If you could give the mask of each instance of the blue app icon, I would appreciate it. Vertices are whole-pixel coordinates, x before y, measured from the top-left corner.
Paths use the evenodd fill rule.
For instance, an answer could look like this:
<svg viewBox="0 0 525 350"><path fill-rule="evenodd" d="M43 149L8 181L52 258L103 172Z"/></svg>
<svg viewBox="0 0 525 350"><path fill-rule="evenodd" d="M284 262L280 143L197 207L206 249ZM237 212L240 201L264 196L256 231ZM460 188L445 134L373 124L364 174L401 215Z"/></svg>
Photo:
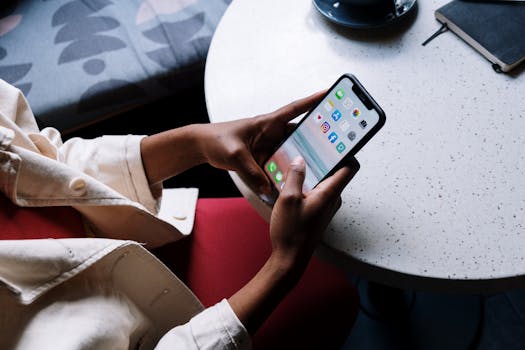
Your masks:
<svg viewBox="0 0 525 350"><path fill-rule="evenodd" d="M338 121L342 116L341 112L340 111L336 109L332 114L331 116L334 121Z"/></svg>
<svg viewBox="0 0 525 350"><path fill-rule="evenodd" d="M334 132L333 132L328 135L328 139L331 143L335 143L337 141L338 137L338 135Z"/></svg>

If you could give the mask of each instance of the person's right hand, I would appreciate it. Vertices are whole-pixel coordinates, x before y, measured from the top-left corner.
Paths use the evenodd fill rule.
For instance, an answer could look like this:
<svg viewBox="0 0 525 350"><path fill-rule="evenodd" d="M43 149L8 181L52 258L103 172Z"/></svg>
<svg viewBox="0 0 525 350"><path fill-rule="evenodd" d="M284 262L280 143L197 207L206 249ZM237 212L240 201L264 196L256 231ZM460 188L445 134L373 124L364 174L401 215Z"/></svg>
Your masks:
<svg viewBox="0 0 525 350"><path fill-rule="evenodd" d="M303 195L303 185L305 177L305 164L303 159L299 157L290 163L285 185L276 202L272 212L270 224L270 233L272 244L272 258L278 261L284 268L293 270L301 275L321 238L323 232L341 205L340 194L359 169L359 162L353 157L350 164L342 168L319 184L309 192Z"/></svg>
<svg viewBox="0 0 525 350"><path fill-rule="evenodd" d="M270 224L270 233L272 244L272 254L258 272L247 284L228 299L233 311L252 336L279 303L296 284L302 275L326 227L341 204L340 193L359 169L359 163L353 158L349 166L344 167L318 185L310 192L303 194L303 185L305 177L305 164L302 158L293 160L289 168L284 188L277 200L273 209Z"/></svg>

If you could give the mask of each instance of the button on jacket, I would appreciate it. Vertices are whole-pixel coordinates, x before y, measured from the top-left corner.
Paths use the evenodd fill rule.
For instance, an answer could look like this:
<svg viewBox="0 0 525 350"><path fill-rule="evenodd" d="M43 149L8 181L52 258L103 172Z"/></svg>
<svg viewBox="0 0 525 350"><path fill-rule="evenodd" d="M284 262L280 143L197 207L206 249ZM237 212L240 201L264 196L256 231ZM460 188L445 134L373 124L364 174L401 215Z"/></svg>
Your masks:
<svg viewBox="0 0 525 350"><path fill-rule="evenodd" d="M143 247L152 248L180 239L191 233L198 193L196 189L162 189L161 185L149 186L142 163L140 151L141 136L106 136L90 140L74 138L62 144L59 132L51 127L39 131L29 106L19 90L0 80L0 190L17 206L71 206L83 215L86 232L94 238L0 241L0 348L33 349L148 349L152 348L211 349L242 349L250 347L249 336L226 300L205 310L199 301L179 279Z"/></svg>

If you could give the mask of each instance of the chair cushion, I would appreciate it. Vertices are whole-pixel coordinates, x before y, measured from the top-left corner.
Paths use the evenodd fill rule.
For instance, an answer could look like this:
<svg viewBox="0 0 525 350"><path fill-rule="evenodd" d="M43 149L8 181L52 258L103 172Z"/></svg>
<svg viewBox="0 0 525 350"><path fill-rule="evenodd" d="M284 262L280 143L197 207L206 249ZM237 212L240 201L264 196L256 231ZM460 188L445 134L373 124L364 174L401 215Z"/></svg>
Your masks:
<svg viewBox="0 0 525 350"><path fill-rule="evenodd" d="M49 238L82 238L86 237L85 231L80 214L74 209L70 207L20 207L12 203L4 194L0 192L0 240L42 239Z"/></svg>
<svg viewBox="0 0 525 350"><path fill-rule="evenodd" d="M197 204L194 232L187 238L158 249L154 253L183 280L205 306L211 306L224 298L228 298L245 285L257 272L271 254L271 244L269 234L269 226L257 213L244 198L200 198ZM359 301L357 291L343 272L314 256L299 283L283 300L262 326L253 339L253 349L340 349L347 337L357 317Z"/></svg>
<svg viewBox="0 0 525 350"><path fill-rule="evenodd" d="M65 132L119 111L149 102L195 84L197 79L202 79L202 69L213 32L230 0L130 0L126 1L106 0L69 0L37 1L27 0L4 5L0 11L0 78L18 87L25 93L41 127L54 126Z"/></svg>

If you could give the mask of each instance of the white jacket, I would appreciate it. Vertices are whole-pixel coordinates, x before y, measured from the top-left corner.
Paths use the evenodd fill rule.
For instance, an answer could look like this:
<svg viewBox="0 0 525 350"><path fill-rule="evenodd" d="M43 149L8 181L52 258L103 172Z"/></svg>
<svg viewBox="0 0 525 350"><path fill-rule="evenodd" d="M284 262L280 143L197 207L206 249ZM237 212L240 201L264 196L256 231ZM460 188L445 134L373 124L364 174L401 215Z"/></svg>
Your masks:
<svg viewBox="0 0 525 350"><path fill-rule="evenodd" d="M249 336L226 300L203 311L203 306L185 285L159 261L137 242L152 248L180 239L192 231L197 194L197 189L179 189L163 190L161 186L150 187L143 168L140 151L141 136L106 136L91 140L73 139L63 143L57 130L50 128L39 131L32 112L20 91L0 79L0 190L18 206L72 206L83 215L87 233L100 238L0 241L0 313L0 349L152 349L242 349L251 347Z"/></svg>

